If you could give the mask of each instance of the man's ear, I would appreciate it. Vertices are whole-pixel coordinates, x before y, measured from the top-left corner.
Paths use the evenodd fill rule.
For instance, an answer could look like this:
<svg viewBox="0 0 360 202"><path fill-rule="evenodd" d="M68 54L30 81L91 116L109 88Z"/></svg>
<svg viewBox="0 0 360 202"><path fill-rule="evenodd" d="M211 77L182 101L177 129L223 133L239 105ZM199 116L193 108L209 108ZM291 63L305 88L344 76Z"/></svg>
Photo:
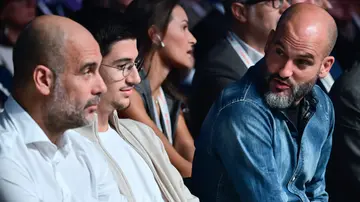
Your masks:
<svg viewBox="0 0 360 202"><path fill-rule="evenodd" d="M322 78L326 77L328 74L331 68L335 61L335 58L332 56L328 56L326 57L325 57L320 68L319 77Z"/></svg>
<svg viewBox="0 0 360 202"><path fill-rule="evenodd" d="M234 18L238 21L242 23L244 23L248 20L247 17L247 11L245 5L241 3L237 2L233 3L232 3L231 7L231 11Z"/></svg>
<svg viewBox="0 0 360 202"><path fill-rule="evenodd" d="M51 90L55 82L55 76L53 72L47 67L42 65L39 65L35 67L33 74L33 78L36 89L43 95L49 95L51 92Z"/></svg>
<svg viewBox="0 0 360 202"><path fill-rule="evenodd" d="M275 31L273 30L271 30L268 36L264 51L266 53L268 51L269 47L273 42L275 35Z"/></svg>

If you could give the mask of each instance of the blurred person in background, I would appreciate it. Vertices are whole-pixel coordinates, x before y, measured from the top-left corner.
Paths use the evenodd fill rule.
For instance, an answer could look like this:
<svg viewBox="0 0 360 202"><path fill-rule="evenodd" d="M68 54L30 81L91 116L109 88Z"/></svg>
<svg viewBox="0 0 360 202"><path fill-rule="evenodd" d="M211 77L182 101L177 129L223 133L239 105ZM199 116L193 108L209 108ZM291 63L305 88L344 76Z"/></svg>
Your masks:
<svg viewBox="0 0 360 202"><path fill-rule="evenodd" d="M111 9L118 10L124 12L129 5L133 0L109 0L109 6Z"/></svg>
<svg viewBox="0 0 360 202"><path fill-rule="evenodd" d="M282 13L290 6L286 0L225 0L223 3L225 10L225 14L229 23L228 33L204 56L198 61L196 61L196 71L192 86L192 91L189 103L190 111L191 132L194 138L199 134L202 123L211 106L222 90L229 84L241 79L249 67L259 61L264 55L264 49L269 31L276 28L276 24Z"/></svg>
<svg viewBox="0 0 360 202"><path fill-rule="evenodd" d="M333 103L335 111L335 125L333 141L333 147L327 170L327 190L329 194L331 202L340 202L344 201L351 202L356 202L360 201L360 196L359 192L360 186L360 157L359 153L360 149L360 90L359 82L360 72L360 2L356 0L342 1L336 0L332 0L333 8L328 11L334 16L339 28L339 39L336 44L335 49L336 58L344 69L344 73L340 77L334 84L330 92L330 97Z"/></svg>
<svg viewBox="0 0 360 202"><path fill-rule="evenodd" d="M125 12L125 10L127 7L132 1L133 0L83 0L82 3L83 8L99 7L104 8L109 8L116 11Z"/></svg>
<svg viewBox="0 0 360 202"><path fill-rule="evenodd" d="M360 57L353 67L346 70L334 84L330 92L330 96L334 105L335 113L335 125L333 141L333 146L331 156L327 170L327 190L329 193L331 202L356 202L360 201L360 196L359 192L360 186L360 136L360 88L359 84L360 70Z"/></svg>
<svg viewBox="0 0 360 202"><path fill-rule="evenodd" d="M193 140L185 122L183 113L181 109L181 101L182 97L174 87L169 75L173 71L180 68L192 68L194 64L193 50L196 40L188 29L188 18L183 8L179 5L177 0L134 0L129 6L126 11L127 17L132 20L132 23L137 30L137 39L141 45L140 50L140 54L144 60L142 65L144 70L140 73L144 78L140 84L135 86L136 92L133 93L130 98L131 105L126 109L119 112L120 116L130 118L141 122L151 127L160 138L164 145L172 164L176 167L183 177L191 177L192 160L195 148Z"/></svg>
<svg viewBox="0 0 360 202"><path fill-rule="evenodd" d="M352 68L357 61L360 56L360 2L357 0L342 1L340 0L332 0L331 2L333 6L328 12L334 17L339 28L339 38L335 47L334 53L341 66L344 70L348 70Z"/></svg>
<svg viewBox="0 0 360 202"><path fill-rule="evenodd" d="M36 17L36 0L1 0L0 3L0 110L2 107L2 105L10 94L12 82L12 77L14 72L12 58L12 53L13 47L20 33L28 23Z"/></svg>

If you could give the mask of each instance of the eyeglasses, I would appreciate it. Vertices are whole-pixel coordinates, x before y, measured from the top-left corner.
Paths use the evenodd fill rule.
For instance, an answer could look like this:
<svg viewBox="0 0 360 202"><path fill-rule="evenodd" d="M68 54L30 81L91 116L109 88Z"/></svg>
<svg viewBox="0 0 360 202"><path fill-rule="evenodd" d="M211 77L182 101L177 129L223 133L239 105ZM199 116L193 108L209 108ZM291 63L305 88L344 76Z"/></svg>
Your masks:
<svg viewBox="0 0 360 202"><path fill-rule="evenodd" d="M284 2L284 0L251 0L245 4L251 5L256 4L261 2L265 2L266 5L271 6L276 9L277 9L281 8Z"/></svg>
<svg viewBox="0 0 360 202"><path fill-rule="evenodd" d="M105 64L100 64L103 66L118 69L116 70L122 71L123 77L125 78L131 74L133 67L135 67L139 73L142 69L143 65L143 60L142 58L138 58L134 61L136 62L130 62L122 65L118 65L114 66Z"/></svg>

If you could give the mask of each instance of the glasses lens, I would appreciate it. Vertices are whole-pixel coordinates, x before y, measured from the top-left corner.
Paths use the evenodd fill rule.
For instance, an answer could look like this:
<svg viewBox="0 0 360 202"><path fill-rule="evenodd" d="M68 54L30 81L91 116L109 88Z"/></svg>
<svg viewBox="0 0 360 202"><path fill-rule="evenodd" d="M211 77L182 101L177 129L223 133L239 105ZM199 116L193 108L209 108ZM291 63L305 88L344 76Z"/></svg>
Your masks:
<svg viewBox="0 0 360 202"><path fill-rule="evenodd" d="M123 70L123 76L126 77L131 73L132 69L135 64L133 63L129 63L127 64L126 64Z"/></svg>

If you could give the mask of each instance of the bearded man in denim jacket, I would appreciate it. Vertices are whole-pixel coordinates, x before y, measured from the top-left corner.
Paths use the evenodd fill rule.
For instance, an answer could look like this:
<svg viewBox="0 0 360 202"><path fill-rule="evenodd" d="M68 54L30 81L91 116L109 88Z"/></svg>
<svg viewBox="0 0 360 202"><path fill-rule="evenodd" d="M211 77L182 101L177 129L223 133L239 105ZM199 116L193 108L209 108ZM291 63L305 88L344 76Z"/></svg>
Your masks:
<svg viewBox="0 0 360 202"><path fill-rule="evenodd" d="M337 29L333 18L322 8L309 4L296 4L285 11L278 24L276 31L271 31L265 50L265 57L248 71L241 80L225 89L212 107L202 127L201 134L196 141L196 149L193 167L193 193L203 201L277 202L294 201L328 201L328 195L325 190L325 172L332 145L332 135L334 124L334 115L332 103L325 93L315 84L317 79L325 77L329 73L335 58L329 55L337 38Z"/></svg>

